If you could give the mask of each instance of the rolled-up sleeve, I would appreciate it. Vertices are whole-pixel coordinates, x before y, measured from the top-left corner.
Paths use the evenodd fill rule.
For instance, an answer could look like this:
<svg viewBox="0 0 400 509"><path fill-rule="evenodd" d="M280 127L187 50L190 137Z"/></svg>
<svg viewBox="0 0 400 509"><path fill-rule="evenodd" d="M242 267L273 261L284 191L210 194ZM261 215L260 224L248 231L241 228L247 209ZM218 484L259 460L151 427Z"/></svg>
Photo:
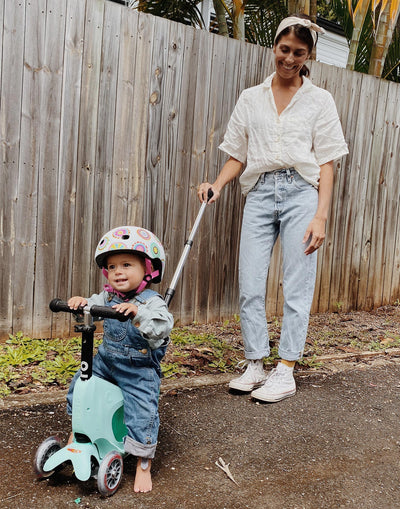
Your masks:
<svg viewBox="0 0 400 509"><path fill-rule="evenodd" d="M239 161L244 164L246 163L248 150L248 136L246 124L246 118L247 114L245 96L243 91L238 100L228 123L223 142L219 146L218 148Z"/></svg>
<svg viewBox="0 0 400 509"><path fill-rule="evenodd" d="M313 147L316 160L319 166L333 160L337 159L348 153L348 148L344 136L334 100L330 93L326 92L324 97L325 101L324 108L321 109L321 113L317 119L314 128Z"/></svg>
<svg viewBox="0 0 400 509"><path fill-rule="evenodd" d="M138 304L138 311L133 320L133 325L138 328L143 337L147 340L151 349L156 349L163 343L164 339L168 337L173 327L174 323L173 316L169 311L166 302L158 295L150 299L144 304Z"/></svg>

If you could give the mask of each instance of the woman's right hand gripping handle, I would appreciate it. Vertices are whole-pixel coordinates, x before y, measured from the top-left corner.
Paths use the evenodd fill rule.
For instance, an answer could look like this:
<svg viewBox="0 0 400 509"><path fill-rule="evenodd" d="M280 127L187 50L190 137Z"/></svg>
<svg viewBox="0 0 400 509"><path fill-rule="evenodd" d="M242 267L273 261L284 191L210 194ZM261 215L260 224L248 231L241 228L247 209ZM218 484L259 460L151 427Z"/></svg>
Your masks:
<svg viewBox="0 0 400 509"><path fill-rule="evenodd" d="M236 159L232 157L230 157L223 167L215 182L211 186L211 184L207 182L203 183L199 186L198 193L199 201L204 202L213 203L220 197L220 192L224 186L235 178L239 175L243 167L243 163ZM210 188L213 194L210 199L208 195Z"/></svg>
<svg viewBox="0 0 400 509"><path fill-rule="evenodd" d="M214 202L218 199L220 195L219 191L215 190L212 185L207 182L203 183L199 186L198 193L199 200L203 203L205 202L209 203L213 203Z"/></svg>

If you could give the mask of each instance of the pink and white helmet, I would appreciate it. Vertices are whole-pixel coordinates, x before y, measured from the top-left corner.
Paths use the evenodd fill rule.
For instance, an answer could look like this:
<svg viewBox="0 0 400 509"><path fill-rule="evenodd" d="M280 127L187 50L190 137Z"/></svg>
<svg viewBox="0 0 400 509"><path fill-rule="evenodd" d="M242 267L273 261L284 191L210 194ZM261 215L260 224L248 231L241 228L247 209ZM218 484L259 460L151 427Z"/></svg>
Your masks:
<svg viewBox="0 0 400 509"><path fill-rule="evenodd" d="M146 281L157 283L161 281L164 273L165 265L165 254L164 249L159 239L150 231L140 227L134 226L120 226L109 231L102 237L96 249L95 256L95 260L99 267L104 269L106 268L107 258L110 254L125 252L133 253L141 256L145 259L146 265ZM153 272L151 269L151 264L153 267Z"/></svg>

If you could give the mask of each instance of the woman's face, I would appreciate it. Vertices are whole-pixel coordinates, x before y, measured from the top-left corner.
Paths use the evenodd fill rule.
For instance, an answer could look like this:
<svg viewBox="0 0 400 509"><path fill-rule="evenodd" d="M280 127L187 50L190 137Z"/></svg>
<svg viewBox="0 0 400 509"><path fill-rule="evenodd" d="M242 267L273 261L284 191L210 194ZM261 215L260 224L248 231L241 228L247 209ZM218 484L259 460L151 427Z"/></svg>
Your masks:
<svg viewBox="0 0 400 509"><path fill-rule="evenodd" d="M289 34L283 35L275 45L273 49L275 56L275 61L276 71L282 79L289 80L294 78L299 75L300 70L309 57L309 49L307 44L303 42L291 32Z"/></svg>

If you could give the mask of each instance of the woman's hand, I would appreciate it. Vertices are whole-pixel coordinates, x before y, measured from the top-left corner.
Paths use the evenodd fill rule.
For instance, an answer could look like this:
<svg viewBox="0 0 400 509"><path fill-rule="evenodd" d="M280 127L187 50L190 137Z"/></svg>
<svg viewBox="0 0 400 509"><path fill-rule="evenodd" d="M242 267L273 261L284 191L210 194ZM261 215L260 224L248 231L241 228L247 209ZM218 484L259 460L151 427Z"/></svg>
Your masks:
<svg viewBox="0 0 400 509"><path fill-rule="evenodd" d="M124 302L122 303L113 305L112 308L116 310L116 311L125 315L126 316L132 314L132 316L136 316L136 315L138 311L138 307L134 304L128 302Z"/></svg>
<svg viewBox="0 0 400 509"><path fill-rule="evenodd" d="M207 182L203 183L199 186L198 193L199 200L202 202L207 202L208 198L208 192L210 188L213 192L213 196L209 199L208 203L213 203L220 197L220 193L223 188L228 182L232 181L235 177L239 175L242 169L243 165L240 161L232 157L230 157L223 167L220 173L215 181L212 185Z"/></svg>
<svg viewBox="0 0 400 509"><path fill-rule="evenodd" d="M305 233L303 240L304 244L308 243L308 244L304 252L307 256L318 249L322 245L325 238L325 232L326 220L322 219L315 216L309 225Z"/></svg>
<svg viewBox="0 0 400 509"><path fill-rule="evenodd" d="M322 244L325 238L326 225L333 186L333 161L330 161L320 166L320 178L318 194L318 207L315 215L313 219L310 223L305 233L303 240L304 244L309 243L304 251L306 255L308 255L317 250Z"/></svg>
<svg viewBox="0 0 400 509"><path fill-rule="evenodd" d="M199 199L202 203L205 202L212 203L218 199L220 195L220 192L215 189L212 185L207 182L201 184L198 189L198 195ZM209 189L213 192L212 197L208 200Z"/></svg>
<svg viewBox="0 0 400 509"><path fill-rule="evenodd" d="M73 296L75 297L71 297L68 301L68 305L70 309L72 309L77 310L79 307L83 307L87 305L88 303L87 299L79 296Z"/></svg>

